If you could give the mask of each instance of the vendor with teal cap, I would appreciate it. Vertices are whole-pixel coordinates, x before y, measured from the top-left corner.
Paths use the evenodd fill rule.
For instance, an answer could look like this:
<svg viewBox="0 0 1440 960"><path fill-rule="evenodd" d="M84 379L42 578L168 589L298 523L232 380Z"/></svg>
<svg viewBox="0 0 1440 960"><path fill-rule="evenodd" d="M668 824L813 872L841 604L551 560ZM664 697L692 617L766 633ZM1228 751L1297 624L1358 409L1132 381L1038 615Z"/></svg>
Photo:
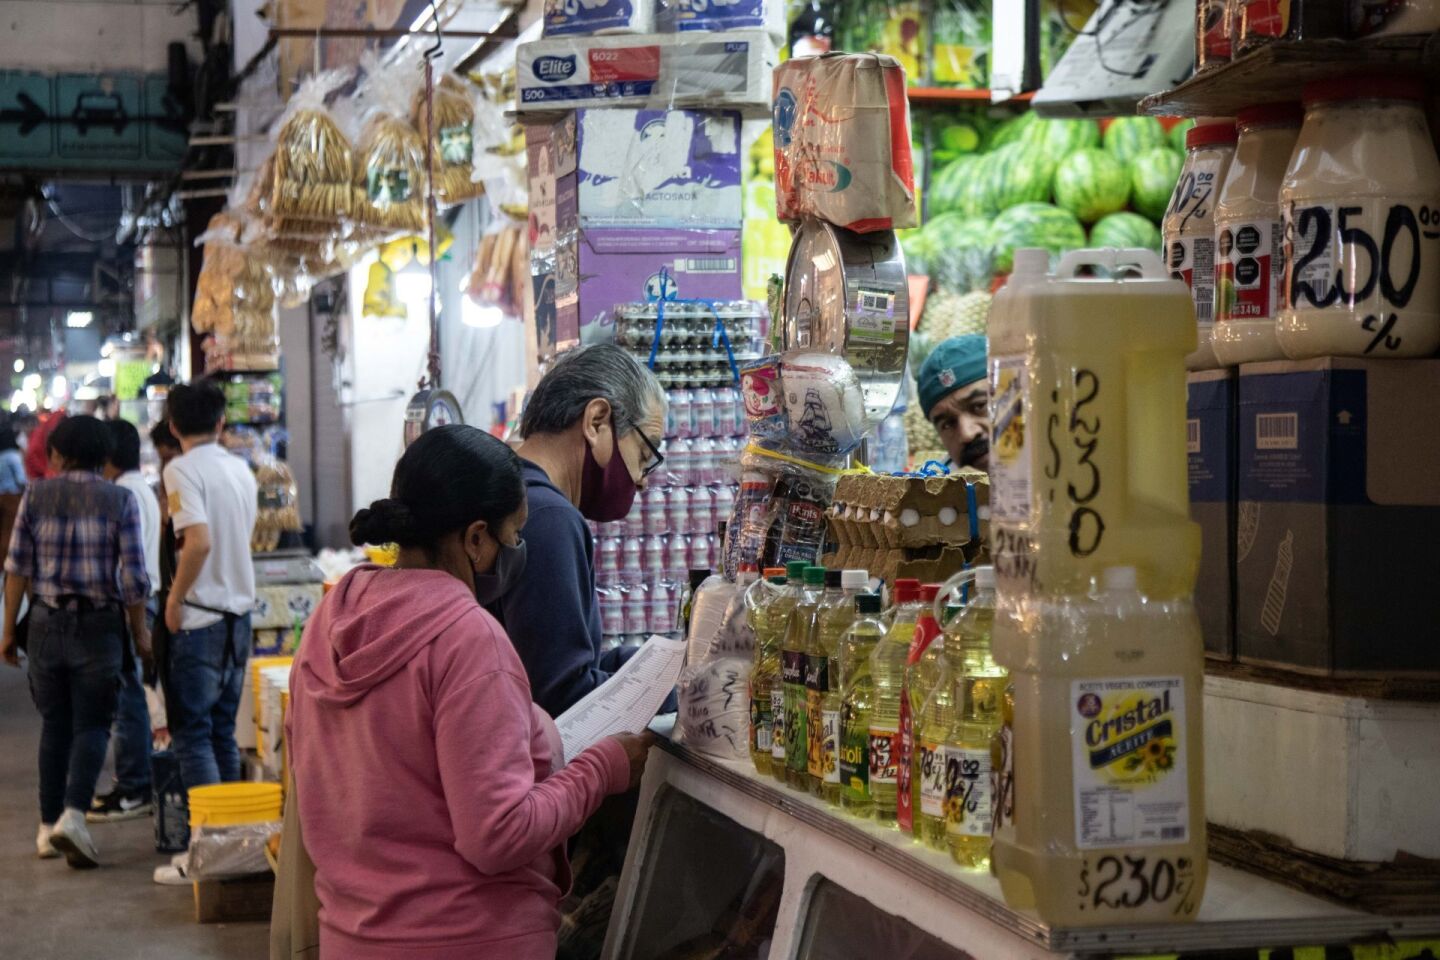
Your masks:
<svg viewBox="0 0 1440 960"><path fill-rule="evenodd" d="M988 471L990 422L986 338L978 333L947 339L936 346L921 366L917 379L919 397L923 413L934 426L950 456L953 465Z"/></svg>

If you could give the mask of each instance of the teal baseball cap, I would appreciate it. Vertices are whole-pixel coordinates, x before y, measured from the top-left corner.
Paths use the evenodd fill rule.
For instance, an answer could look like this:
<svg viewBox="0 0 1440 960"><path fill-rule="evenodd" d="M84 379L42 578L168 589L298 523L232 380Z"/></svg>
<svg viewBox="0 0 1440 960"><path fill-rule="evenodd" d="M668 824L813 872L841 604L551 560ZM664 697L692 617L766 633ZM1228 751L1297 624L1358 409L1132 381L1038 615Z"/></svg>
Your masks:
<svg viewBox="0 0 1440 960"><path fill-rule="evenodd" d="M922 410L927 419L935 405L954 391L987 377L987 341L985 336L978 334L968 334L945 340L933 349L921 367L917 379L918 392Z"/></svg>

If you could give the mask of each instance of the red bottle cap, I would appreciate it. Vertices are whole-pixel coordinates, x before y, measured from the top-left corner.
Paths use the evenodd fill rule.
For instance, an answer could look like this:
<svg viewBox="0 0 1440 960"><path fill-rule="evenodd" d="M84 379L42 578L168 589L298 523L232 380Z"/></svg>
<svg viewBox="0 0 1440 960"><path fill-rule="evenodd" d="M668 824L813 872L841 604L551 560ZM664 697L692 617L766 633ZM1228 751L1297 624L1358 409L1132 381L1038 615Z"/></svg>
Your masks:
<svg viewBox="0 0 1440 960"><path fill-rule="evenodd" d="M1412 76L1361 74L1309 82L1304 88L1304 100L1306 104L1325 102L1374 99L1420 101L1424 96L1424 84L1418 79Z"/></svg>
<svg viewBox="0 0 1440 960"><path fill-rule="evenodd" d="M1238 127L1254 124L1299 124L1303 118L1303 109L1301 104L1292 101L1267 103L1245 108L1237 112L1236 121Z"/></svg>
<svg viewBox="0 0 1440 960"><path fill-rule="evenodd" d="M923 603L933 604L938 595L940 588L939 584L929 583L923 585L920 589L920 598Z"/></svg>
<svg viewBox="0 0 1440 960"><path fill-rule="evenodd" d="M920 583L918 579L908 578L899 578L894 581L892 588L895 603L904 603L915 602L920 596Z"/></svg>
<svg viewBox="0 0 1440 960"><path fill-rule="evenodd" d="M1210 145L1236 143L1238 135L1234 122L1206 124L1194 127L1186 132L1186 145L1187 149Z"/></svg>

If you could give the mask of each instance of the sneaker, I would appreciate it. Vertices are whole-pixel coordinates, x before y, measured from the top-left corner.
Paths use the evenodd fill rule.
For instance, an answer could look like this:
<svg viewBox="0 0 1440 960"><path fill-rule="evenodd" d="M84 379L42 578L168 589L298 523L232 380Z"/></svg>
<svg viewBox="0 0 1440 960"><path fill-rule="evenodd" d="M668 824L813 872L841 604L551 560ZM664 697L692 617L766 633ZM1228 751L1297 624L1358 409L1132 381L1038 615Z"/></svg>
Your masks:
<svg viewBox="0 0 1440 960"><path fill-rule="evenodd" d="M141 818L152 814L153 806L149 793L123 793L117 788L108 794L94 798L91 809L86 813L86 820L91 823L120 821Z"/></svg>
<svg viewBox="0 0 1440 960"><path fill-rule="evenodd" d="M73 808L67 808L51 832L50 838L52 846L65 856L69 866L75 869L92 869L99 865L97 850L85 824L84 814Z"/></svg>
<svg viewBox="0 0 1440 960"><path fill-rule="evenodd" d="M51 844L51 836L54 826L41 823L37 831L36 844L37 856L41 859L55 859L60 857L61 853Z"/></svg>
<svg viewBox="0 0 1440 960"><path fill-rule="evenodd" d="M172 864L156 867L153 874L153 880L156 884L170 886L188 886L193 884L186 871L186 867L182 864Z"/></svg>

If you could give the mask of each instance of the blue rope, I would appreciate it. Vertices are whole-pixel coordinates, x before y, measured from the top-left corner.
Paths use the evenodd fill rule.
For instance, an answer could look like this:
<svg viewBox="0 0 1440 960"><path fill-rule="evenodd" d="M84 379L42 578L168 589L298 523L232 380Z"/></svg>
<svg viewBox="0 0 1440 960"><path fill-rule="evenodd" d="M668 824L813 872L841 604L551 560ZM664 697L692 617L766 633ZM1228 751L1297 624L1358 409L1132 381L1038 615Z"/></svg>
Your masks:
<svg viewBox="0 0 1440 960"><path fill-rule="evenodd" d="M704 305L715 319L715 325L712 337L712 348L723 343L734 383L739 384L739 372L725 326L713 299L697 298L679 298L668 268L662 267L659 274L659 294L653 300L657 313L654 337L647 362L648 367L654 371L659 346L664 326L665 309L667 304L695 303Z"/></svg>

